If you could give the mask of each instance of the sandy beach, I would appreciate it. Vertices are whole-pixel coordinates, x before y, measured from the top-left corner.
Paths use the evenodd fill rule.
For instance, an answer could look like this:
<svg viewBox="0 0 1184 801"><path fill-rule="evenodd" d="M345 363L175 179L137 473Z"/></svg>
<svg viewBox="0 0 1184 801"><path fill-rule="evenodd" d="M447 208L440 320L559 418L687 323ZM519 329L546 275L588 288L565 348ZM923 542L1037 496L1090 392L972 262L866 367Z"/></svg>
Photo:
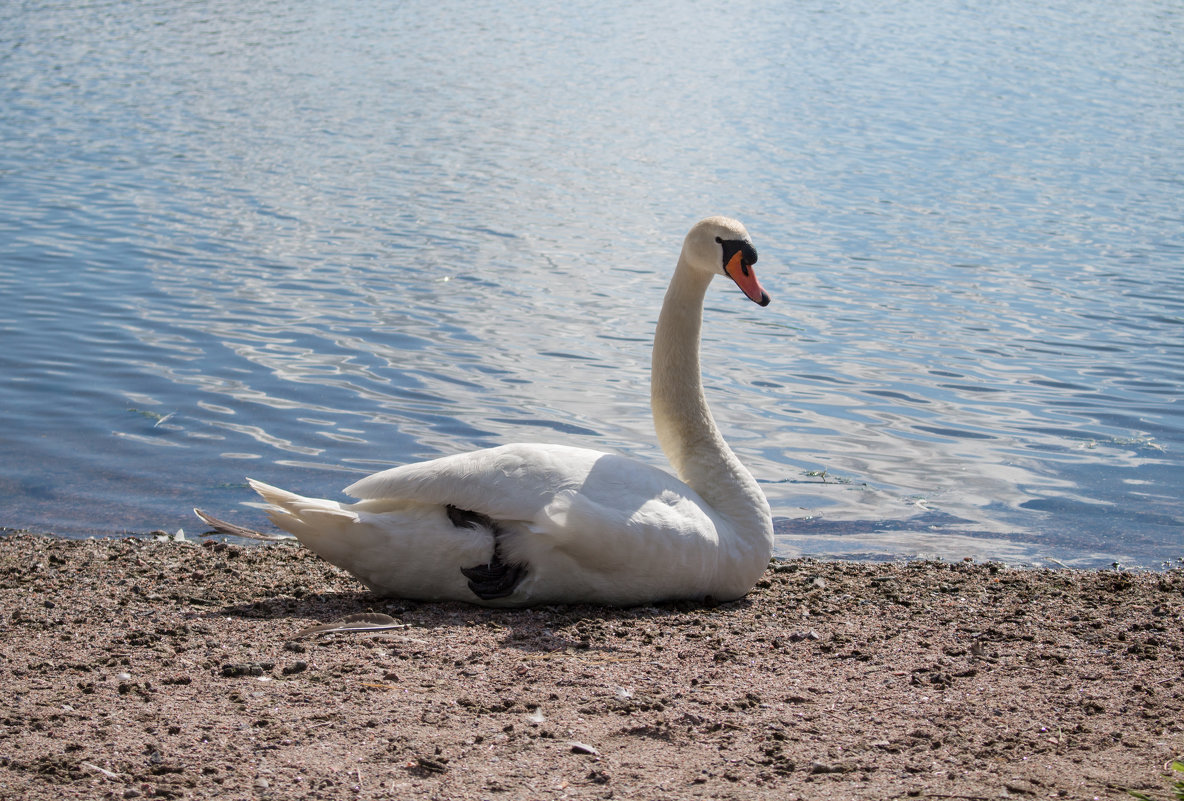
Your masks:
<svg viewBox="0 0 1184 801"><path fill-rule="evenodd" d="M0 798L520 799L533 798L700 799L1091 798L1176 798L1168 765L1184 751L1184 572L1050 571L965 563L776 561L747 599L720 605L667 604L628 609L581 606L502 611L374 597L347 575L296 546L115 539L79 541L15 534L0 539ZM297 635L304 629L361 613L389 614L399 627L380 632Z"/></svg>

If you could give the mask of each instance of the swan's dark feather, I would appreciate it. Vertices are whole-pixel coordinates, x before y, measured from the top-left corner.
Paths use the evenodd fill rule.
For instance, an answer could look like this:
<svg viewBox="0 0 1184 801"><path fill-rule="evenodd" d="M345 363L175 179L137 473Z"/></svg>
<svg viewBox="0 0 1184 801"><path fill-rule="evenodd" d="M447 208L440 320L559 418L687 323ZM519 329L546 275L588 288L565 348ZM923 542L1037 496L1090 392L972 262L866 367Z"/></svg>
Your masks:
<svg viewBox="0 0 1184 801"><path fill-rule="evenodd" d="M467 578L470 589L482 600L490 600L510 596L526 573L526 565L506 563L501 559L500 540L503 534L502 529L489 517L483 514L446 504L446 512L453 525L459 528L486 529L491 533L494 539L494 549L489 563L461 569L462 574Z"/></svg>

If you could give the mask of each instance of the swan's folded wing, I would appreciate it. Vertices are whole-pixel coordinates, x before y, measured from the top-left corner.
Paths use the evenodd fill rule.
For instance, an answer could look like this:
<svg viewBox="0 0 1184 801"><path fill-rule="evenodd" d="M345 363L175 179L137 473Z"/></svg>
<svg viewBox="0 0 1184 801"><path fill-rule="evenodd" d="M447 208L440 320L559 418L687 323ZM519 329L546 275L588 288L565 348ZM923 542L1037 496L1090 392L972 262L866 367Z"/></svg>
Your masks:
<svg viewBox="0 0 1184 801"><path fill-rule="evenodd" d="M414 501L420 503L451 505L504 521L522 521L560 537L570 531L637 532L658 527L673 535L682 527L701 532L715 530L706 505L693 490L671 474L632 459L581 448L541 444L513 444L398 467L369 476L346 488L345 492L364 501Z"/></svg>
<svg viewBox="0 0 1184 801"><path fill-rule="evenodd" d="M410 501L454 506L502 520L533 521L557 493L580 488L603 453L574 447L540 444L514 444L469 452L401 466L370 475L347 487L345 493L364 501Z"/></svg>

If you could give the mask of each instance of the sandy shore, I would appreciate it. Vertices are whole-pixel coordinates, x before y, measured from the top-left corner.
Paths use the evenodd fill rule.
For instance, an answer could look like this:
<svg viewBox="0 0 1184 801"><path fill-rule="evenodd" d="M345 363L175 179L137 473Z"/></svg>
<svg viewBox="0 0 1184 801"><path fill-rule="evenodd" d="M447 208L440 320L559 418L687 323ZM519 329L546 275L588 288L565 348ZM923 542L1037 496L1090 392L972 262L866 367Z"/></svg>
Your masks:
<svg viewBox="0 0 1184 801"><path fill-rule="evenodd" d="M643 799L1129 798L1128 787L1155 799L1175 798L1165 765L1184 751L1184 571L1148 574L1022 570L964 563L857 564L777 561L748 599L715 607L666 605L620 610L581 606L508 612L376 598L341 572L297 547L115 540L69 541L17 534L0 540L0 798L438 799L600 798ZM385 612L406 627L380 633L293 637L304 628L362 612Z"/></svg>

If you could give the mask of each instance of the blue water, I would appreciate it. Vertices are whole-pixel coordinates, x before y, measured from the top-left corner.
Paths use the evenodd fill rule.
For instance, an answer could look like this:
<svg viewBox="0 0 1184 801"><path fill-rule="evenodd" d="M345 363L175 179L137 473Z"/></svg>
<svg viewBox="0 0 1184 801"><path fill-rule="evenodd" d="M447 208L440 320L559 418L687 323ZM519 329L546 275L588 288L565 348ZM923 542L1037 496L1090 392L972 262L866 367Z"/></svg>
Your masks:
<svg viewBox="0 0 1184 801"><path fill-rule="evenodd" d="M358 474L412 460L515 440L565 441L663 463L648 417L649 337L682 234L697 217L720 212L745 220L762 255L757 269L775 304L762 310L720 283L709 296L703 353L708 394L730 441L763 483L777 516L778 553L877 559L934 556L1039 564L1156 566L1184 555L1184 13L1177 3L965 2L642 3L17 2L0 5L0 526L66 535L200 528L191 507L264 528L243 475L331 498Z"/></svg>

